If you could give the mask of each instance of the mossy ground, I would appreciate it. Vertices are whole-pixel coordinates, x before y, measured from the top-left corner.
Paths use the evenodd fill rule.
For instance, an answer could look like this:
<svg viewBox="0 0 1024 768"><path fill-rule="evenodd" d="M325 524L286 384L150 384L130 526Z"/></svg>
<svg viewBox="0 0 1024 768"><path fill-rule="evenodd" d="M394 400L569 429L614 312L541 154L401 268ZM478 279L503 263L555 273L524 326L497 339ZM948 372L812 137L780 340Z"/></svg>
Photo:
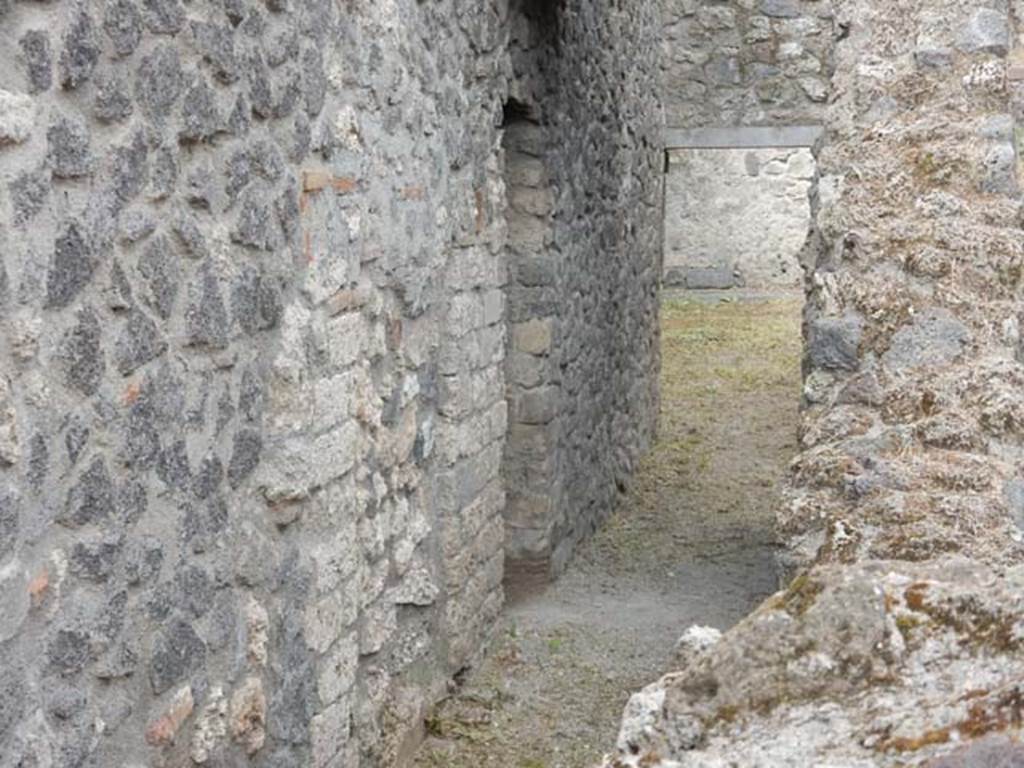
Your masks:
<svg viewBox="0 0 1024 768"><path fill-rule="evenodd" d="M775 588L772 524L773 493L794 453L800 380L800 298L787 296L743 301L681 295L665 297L662 310L662 403L659 436L616 513L578 554L566 575L546 591L511 604L486 660L470 676L463 690L443 705L428 724L430 735L416 759L416 768L588 768L611 747L624 704L631 692L656 679L670 664L673 642L693 622L724 628L734 623Z"/></svg>

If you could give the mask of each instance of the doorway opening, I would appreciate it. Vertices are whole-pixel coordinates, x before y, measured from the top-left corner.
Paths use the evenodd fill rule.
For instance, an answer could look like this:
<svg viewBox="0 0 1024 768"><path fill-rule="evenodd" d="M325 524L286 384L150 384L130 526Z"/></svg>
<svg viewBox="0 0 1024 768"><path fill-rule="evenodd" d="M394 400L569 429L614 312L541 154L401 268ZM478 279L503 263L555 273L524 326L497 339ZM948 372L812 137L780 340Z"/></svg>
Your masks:
<svg viewBox="0 0 1024 768"><path fill-rule="evenodd" d="M782 286L727 286L704 290L670 287L663 291L661 326L662 400L659 436L615 511L592 537L580 545L560 578L543 589L523 589L506 605L505 619L488 656L459 692L437 710L430 738L418 757L417 768L503 768L510 765L585 768L599 763L631 694L678 665L673 647L692 624L723 630L737 623L778 587L773 519L775 493L796 450L803 342L801 332L802 286L798 278ZM529 145L540 136L529 110L512 103L506 110L506 177L509 201L509 304L510 342L507 363L510 421L506 460L509 572L518 579L534 545L543 543L549 529L527 523L545 520L560 502L554 493L541 506L536 503L547 479L560 471L543 447L558 436L558 418L534 419L523 399L559 374L548 340L559 333L557 322L517 314L515 292L536 290L521 279L548 263L545 207L531 205L545 187L544 163ZM808 235L810 216L807 200L803 239ZM674 183L672 165L667 166L666 185ZM532 551L541 558L549 551L542 546Z"/></svg>

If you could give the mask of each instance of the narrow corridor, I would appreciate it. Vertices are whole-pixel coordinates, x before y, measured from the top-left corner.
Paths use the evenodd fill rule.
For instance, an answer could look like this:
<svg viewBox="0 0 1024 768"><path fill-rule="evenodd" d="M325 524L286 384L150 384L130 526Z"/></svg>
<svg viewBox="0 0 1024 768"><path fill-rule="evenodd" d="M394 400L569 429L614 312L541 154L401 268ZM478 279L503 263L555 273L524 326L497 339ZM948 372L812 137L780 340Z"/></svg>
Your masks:
<svg viewBox="0 0 1024 768"><path fill-rule="evenodd" d="M772 535L772 505L777 487L794 452L800 384L800 296L786 295L736 298L706 293L666 294L662 310L662 404L659 441L644 461L618 511L579 553L561 581L538 594L509 595L509 603L487 659L428 723L429 737L417 757L416 768L589 768L609 749L628 696L670 668L673 643L692 623L726 629L775 589Z"/></svg>

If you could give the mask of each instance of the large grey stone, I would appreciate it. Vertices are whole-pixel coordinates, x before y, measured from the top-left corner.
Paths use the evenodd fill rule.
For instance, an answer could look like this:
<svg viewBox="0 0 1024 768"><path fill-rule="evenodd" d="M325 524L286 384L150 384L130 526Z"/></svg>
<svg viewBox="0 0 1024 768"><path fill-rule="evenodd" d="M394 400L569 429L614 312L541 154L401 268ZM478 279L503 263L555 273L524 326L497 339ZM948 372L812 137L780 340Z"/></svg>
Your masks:
<svg viewBox="0 0 1024 768"><path fill-rule="evenodd" d="M65 337L62 347L62 352L65 358L65 379L68 386L87 396L94 394L97 390L105 370L105 360L101 345L101 330L100 321L93 310L86 308L78 313L76 324Z"/></svg>
<svg viewBox="0 0 1024 768"><path fill-rule="evenodd" d="M943 308L931 308L917 315L894 334L889 348L882 357L882 361L890 370L901 371L915 368L940 366L958 359L972 339L971 331L948 310Z"/></svg>
<svg viewBox="0 0 1024 768"><path fill-rule="evenodd" d="M134 52L139 44L142 34L142 24L141 15L136 5L130 0L109 0L106 5L103 23L104 30L110 40L114 50L119 56L127 56Z"/></svg>
<svg viewBox="0 0 1024 768"><path fill-rule="evenodd" d="M100 49L94 24L85 4L76 2L76 8L73 12L73 17L63 41L63 48L59 62L62 86L67 89L74 89L89 79L99 59Z"/></svg>
<svg viewBox="0 0 1024 768"><path fill-rule="evenodd" d="M190 624L180 619L173 619L162 629L156 639L149 665L149 680L153 693L159 695L203 666L206 656L206 646Z"/></svg>
<svg viewBox="0 0 1024 768"><path fill-rule="evenodd" d="M979 8L973 12L968 21L962 29L958 38L957 44L960 49L970 54L983 53L1006 56L1010 42L1010 32L1009 19L1006 12L987 8Z"/></svg>
<svg viewBox="0 0 1024 768"><path fill-rule="evenodd" d="M24 58L31 91L37 93L49 90L53 82L53 66L50 39L47 33L42 30L30 30L23 35L19 42L20 47Z"/></svg>
<svg viewBox="0 0 1024 768"><path fill-rule="evenodd" d="M166 44L157 48L143 59L138 71L136 82L135 95L143 111L151 120L163 122L180 97L184 87L184 78L178 50Z"/></svg>
<svg viewBox="0 0 1024 768"><path fill-rule="evenodd" d="M96 263L91 246L82 232L80 224L73 222L67 226L62 235L57 238L46 284L46 307L59 309L68 305L92 279L96 267Z"/></svg>
<svg viewBox="0 0 1024 768"><path fill-rule="evenodd" d="M103 458L96 458L80 476L68 493L64 511L57 517L60 522L73 527L97 523L106 520L113 514L115 506L115 489Z"/></svg>
<svg viewBox="0 0 1024 768"><path fill-rule="evenodd" d="M855 315L846 315L838 318L818 318L810 326L807 347L807 353L811 362L814 367L829 370L857 370L860 359L859 347L863 328L863 320Z"/></svg>
<svg viewBox="0 0 1024 768"><path fill-rule="evenodd" d="M74 178L88 175L92 167L89 130L82 120L59 117L50 127L47 132L48 152L48 160L54 176L61 178Z"/></svg>
<svg viewBox="0 0 1024 768"><path fill-rule="evenodd" d="M141 310L135 309L131 313L115 345L114 356L118 371L123 375L129 375L140 367L162 355L169 348L156 323Z"/></svg>
<svg viewBox="0 0 1024 768"><path fill-rule="evenodd" d="M684 270L684 284L689 289L728 289L736 286L736 278L732 269L727 267L717 268L695 268L691 267Z"/></svg>

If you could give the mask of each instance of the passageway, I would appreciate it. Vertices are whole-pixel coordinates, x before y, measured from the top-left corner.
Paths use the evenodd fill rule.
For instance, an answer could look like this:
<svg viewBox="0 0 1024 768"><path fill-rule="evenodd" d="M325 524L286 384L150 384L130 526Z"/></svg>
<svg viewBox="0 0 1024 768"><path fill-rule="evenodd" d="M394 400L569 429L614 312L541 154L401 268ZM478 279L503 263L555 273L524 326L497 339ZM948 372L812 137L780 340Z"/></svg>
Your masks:
<svg viewBox="0 0 1024 768"><path fill-rule="evenodd" d="M775 489L794 451L800 384L800 295L782 294L740 297L712 292L666 294L662 310L662 405L659 438L613 518L580 550L561 581L536 594L509 594L509 605L487 657L428 723L429 736L417 758L416 768L583 768L596 764L616 730L627 697L669 668L674 641L693 623L724 629L737 621L775 587L772 534L772 504Z"/></svg>

